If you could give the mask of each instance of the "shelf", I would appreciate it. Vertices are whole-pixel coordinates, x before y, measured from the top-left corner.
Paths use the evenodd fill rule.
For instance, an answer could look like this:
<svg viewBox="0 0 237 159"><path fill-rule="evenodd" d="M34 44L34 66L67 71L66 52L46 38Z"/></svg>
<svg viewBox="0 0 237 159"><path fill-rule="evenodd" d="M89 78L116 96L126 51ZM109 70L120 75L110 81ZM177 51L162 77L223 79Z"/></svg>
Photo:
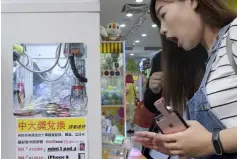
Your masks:
<svg viewBox="0 0 237 159"><path fill-rule="evenodd" d="M115 79L122 78L123 79L125 77L121 76L101 76L102 79Z"/></svg>
<svg viewBox="0 0 237 159"><path fill-rule="evenodd" d="M124 107L124 105L102 105L102 107Z"/></svg>
<svg viewBox="0 0 237 159"><path fill-rule="evenodd" d="M99 52L102 54L112 54L114 53L108 52ZM118 52L120 54L124 54L122 52Z"/></svg>
<svg viewBox="0 0 237 159"><path fill-rule="evenodd" d="M113 41L109 42L101 42L100 47L100 52L103 53L123 53L124 51L124 45L122 41L117 41L119 42Z"/></svg>
<svg viewBox="0 0 237 159"><path fill-rule="evenodd" d="M122 146L122 144L108 143L102 143L104 149L105 148L121 148Z"/></svg>

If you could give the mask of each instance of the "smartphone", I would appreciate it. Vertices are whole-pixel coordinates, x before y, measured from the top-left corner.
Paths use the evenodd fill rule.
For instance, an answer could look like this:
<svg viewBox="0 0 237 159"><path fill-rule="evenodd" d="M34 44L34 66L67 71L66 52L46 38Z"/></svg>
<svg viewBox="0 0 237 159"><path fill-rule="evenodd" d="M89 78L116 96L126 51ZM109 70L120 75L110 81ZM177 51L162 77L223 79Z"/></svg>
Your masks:
<svg viewBox="0 0 237 159"><path fill-rule="evenodd" d="M179 114L178 112L171 110L169 110L166 108L164 98L162 98L160 99L154 103L154 104L157 109L157 110L161 112L161 114L155 117L155 122L157 126L161 132L161 133L166 134L170 134L179 132L184 131L188 128L188 126L186 122L184 120Z"/></svg>

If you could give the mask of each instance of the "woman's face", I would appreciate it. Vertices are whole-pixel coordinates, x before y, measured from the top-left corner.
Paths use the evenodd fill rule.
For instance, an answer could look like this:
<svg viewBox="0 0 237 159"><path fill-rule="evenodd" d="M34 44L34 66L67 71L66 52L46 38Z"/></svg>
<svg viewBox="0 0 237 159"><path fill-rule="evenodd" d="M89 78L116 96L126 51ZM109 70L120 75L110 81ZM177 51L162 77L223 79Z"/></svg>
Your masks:
<svg viewBox="0 0 237 159"><path fill-rule="evenodd" d="M160 21L161 25L160 31L162 35L165 35L167 39L172 41L174 42L180 47L188 51L192 49L198 45L201 41L203 36L203 23L200 16L195 10L198 6L198 2L195 0L171 0L173 1L168 0L168 1L157 0L156 3L156 10L157 16Z"/></svg>

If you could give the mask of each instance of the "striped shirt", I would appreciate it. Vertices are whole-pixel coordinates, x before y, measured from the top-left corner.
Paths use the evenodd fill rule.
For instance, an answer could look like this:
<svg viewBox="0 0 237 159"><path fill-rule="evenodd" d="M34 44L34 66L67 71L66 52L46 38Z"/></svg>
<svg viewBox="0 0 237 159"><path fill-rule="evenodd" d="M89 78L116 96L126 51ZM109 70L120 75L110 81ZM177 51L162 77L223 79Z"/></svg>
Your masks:
<svg viewBox="0 0 237 159"><path fill-rule="evenodd" d="M207 97L210 103L212 111L221 121L227 128L231 128L237 126L237 76L232 67L229 61L226 49L226 45L227 33L223 37L219 51L218 50L216 58L214 61L210 72L208 78L206 85L206 87ZM233 55L236 63L237 63L237 17L231 24L229 29L230 35L230 39L234 41L232 48Z"/></svg>

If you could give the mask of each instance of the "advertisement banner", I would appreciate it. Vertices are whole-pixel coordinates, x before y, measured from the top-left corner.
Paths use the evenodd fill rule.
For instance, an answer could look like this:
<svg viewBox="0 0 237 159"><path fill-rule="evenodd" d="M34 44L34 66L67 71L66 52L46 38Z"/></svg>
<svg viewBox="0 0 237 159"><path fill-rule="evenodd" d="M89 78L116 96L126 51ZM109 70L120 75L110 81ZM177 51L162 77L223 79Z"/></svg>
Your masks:
<svg viewBox="0 0 237 159"><path fill-rule="evenodd" d="M33 118L18 118L16 124L17 122L16 158L19 159L88 159L87 140L87 129L86 118L43 118L39 119Z"/></svg>

